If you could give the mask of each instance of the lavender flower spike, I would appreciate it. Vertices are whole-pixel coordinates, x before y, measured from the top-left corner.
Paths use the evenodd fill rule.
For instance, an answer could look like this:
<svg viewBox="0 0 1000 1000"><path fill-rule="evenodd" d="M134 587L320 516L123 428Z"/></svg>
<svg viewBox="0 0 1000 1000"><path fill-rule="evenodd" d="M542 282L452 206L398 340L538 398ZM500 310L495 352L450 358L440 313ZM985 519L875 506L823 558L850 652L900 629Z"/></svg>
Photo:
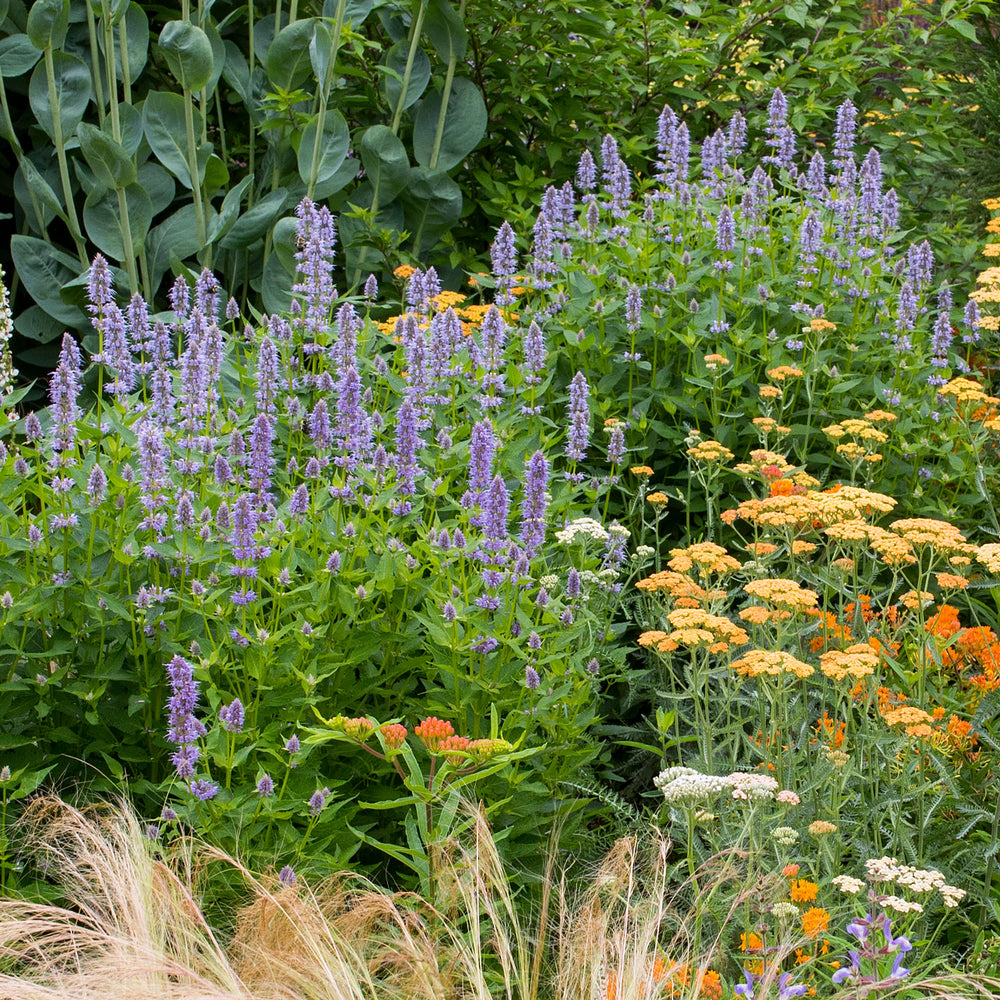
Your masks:
<svg viewBox="0 0 1000 1000"><path fill-rule="evenodd" d="M568 411L569 424L566 456L574 461L582 460L586 455L590 433L589 386L583 373L578 371L570 383Z"/></svg>
<svg viewBox="0 0 1000 1000"><path fill-rule="evenodd" d="M171 760L178 776L183 779L192 779L201 751L196 742L206 731L204 726L194 715L199 698L198 683L194 678L192 665L179 654L168 663L167 672L172 694L167 703L168 719L167 739L178 747L172 755Z"/></svg>
<svg viewBox="0 0 1000 1000"><path fill-rule="evenodd" d="M542 452L538 450L527 460L523 502L522 506L521 543L529 560L535 556L545 540L546 518L548 499L546 490L548 477L548 464Z"/></svg>

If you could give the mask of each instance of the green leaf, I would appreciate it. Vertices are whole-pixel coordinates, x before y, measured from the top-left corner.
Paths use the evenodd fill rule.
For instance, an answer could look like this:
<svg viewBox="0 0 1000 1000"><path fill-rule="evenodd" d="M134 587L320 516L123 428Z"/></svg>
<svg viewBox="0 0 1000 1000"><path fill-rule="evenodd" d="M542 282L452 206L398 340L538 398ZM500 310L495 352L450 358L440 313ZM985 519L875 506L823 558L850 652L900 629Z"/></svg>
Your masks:
<svg viewBox="0 0 1000 1000"><path fill-rule="evenodd" d="M176 184L173 178L162 165L154 161L150 160L140 166L137 172L137 183L143 187L150 199L153 216L156 217L170 206L174 199L176 188Z"/></svg>
<svg viewBox="0 0 1000 1000"><path fill-rule="evenodd" d="M205 32L187 20L175 20L167 23L161 32L158 44L171 72L185 91L198 91L205 87L212 75L214 56L211 42Z"/></svg>
<svg viewBox="0 0 1000 1000"><path fill-rule="evenodd" d="M107 256L121 262L125 261L126 257L122 233L125 220L120 217L117 192L108 190L88 196L83 209L83 220L88 238ZM152 221L152 212L150 200L143 188L134 183L124 188L128 214L129 230L132 237L133 248L137 254L142 249Z"/></svg>
<svg viewBox="0 0 1000 1000"><path fill-rule="evenodd" d="M392 201L401 190L406 186L410 171L409 159L402 141L386 125L375 125L366 130L362 137L360 145L360 157L366 173L366 178L375 190L378 204L385 205Z"/></svg>
<svg viewBox="0 0 1000 1000"><path fill-rule="evenodd" d="M42 344L49 343L61 337L64 330L64 325L44 311L40 306L32 305L18 314L14 322L15 329L21 336Z"/></svg>
<svg viewBox="0 0 1000 1000"><path fill-rule="evenodd" d="M224 41L225 59L222 71L223 78L235 91L244 105L250 105L251 98L250 74L246 58L235 43L228 39Z"/></svg>
<svg viewBox="0 0 1000 1000"><path fill-rule="evenodd" d="M808 17L810 5L810 0L786 0L783 10L784 15L790 20L799 25L804 27L807 16Z"/></svg>
<svg viewBox="0 0 1000 1000"><path fill-rule="evenodd" d="M225 238L221 240L220 246L225 249L239 249L246 248L266 234L281 215L288 198L287 188L280 187L261 199L237 220Z"/></svg>
<svg viewBox="0 0 1000 1000"><path fill-rule="evenodd" d="M347 123L342 114L337 111L330 110L326 114L317 165L316 183L327 182L344 163L350 144L350 133ZM297 154L298 174L307 185L310 180L310 174L316 141L318 119L314 118L305 126Z"/></svg>
<svg viewBox="0 0 1000 1000"><path fill-rule="evenodd" d="M41 53L31 42L26 34L16 34L0 39L0 71L5 79L11 79L27 72L34 67L41 57Z"/></svg>
<svg viewBox="0 0 1000 1000"><path fill-rule="evenodd" d="M282 265L289 275L294 275L296 268L295 254L297 250L298 219L294 215L280 219L275 225L272 232L272 242L275 253Z"/></svg>
<svg viewBox="0 0 1000 1000"><path fill-rule="evenodd" d="M348 0L345 8L344 23L349 24L355 29L361 25L370 13L374 5L374 0ZM323 0L323 18L335 18L339 0Z"/></svg>
<svg viewBox="0 0 1000 1000"><path fill-rule="evenodd" d="M402 80L405 70L409 49L409 42L402 41L395 44L389 50L382 70L384 75L383 84L383 91L390 108L396 109L402 89ZM403 107L405 109L413 105L424 92L430 79L431 71L430 59L422 48L417 47L415 53Z"/></svg>
<svg viewBox="0 0 1000 1000"><path fill-rule="evenodd" d="M147 252L154 286L158 285L163 275L170 266L171 252L182 260L195 254L202 248L199 240L195 206L191 203L185 205L163 222L151 229L146 242Z"/></svg>
<svg viewBox="0 0 1000 1000"><path fill-rule="evenodd" d="M318 182L314 190L314 200L321 201L341 190L355 178L360 168L358 159L352 156L345 158L340 167L323 182Z"/></svg>
<svg viewBox="0 0 1000 1000"><path fill-rule="evenodd" d="M91 97L92 84L90 70L80 58L56 50L52 55L57 107L64 141L69 138L83 117ZM33 72L29 84L29 102L39 124L48 136L54 140L55 134L54 130L56 109L51 106L47 77L44 64L40 63Z"/></svg>
<svg viewBox="0 0 1000 1000"><path fill-rule="evenodd" d="M86 317L80 310L63 302L59 292L62 286L78 276L80 267L79 261L39 239L18 234L11 238L11 252L15 269L32 299L51 316L65 324L76 327L86 322Z"/></svg>
<svg viewBox="0 0 1000 1000"><path fill-rule="evenodd" d="M128 48L128 58L130 82L136 81L140 76L147 63L149 46L149 20L140 3L132 2L124 13L124 22ZM121 56L120 36L117 30L115 34L114 54L116 77L119 81L123 80L123 72ZM99 49L106 59L104 32L99 30L98 35Z"/></svg>
<svg viewBox="0 0 1000 1000"><path fill-rule="evenodd" d="M951 28L964 37L974 43L978 41L975 27L969 21L957 19L950 22Z"/></svg>
<svg viewBox="0 0 1000 1000"><path fill-rule="evenodd" d="M15 193L33 226L37 222L33 208L29 197L23 197L19 189L18 181L33 192L37 200L53 215L65 221L66 217L59 197L28 157L22 157L14 183Z"/></svg>
<svg viewBox="0 0 1000 1000"><path fill-rule="evenodd" d="M264 308L268 313L283 313L289 311L292 300L292 277L286 270L277 254L272 254L265 265L262 278L262 297Z"/></svg>
<svg viewBox="0 0 1000 1000"><path fill-rule="evenodd" d="M435 239L442 232L454 226L461 216L462 206L462 190L444 171L431 171L423 166L411 170L409 182L400 199L405 209L406 228L411 234L414 247L425 247L428 241Z"/></svg>
<svg viewBox="0 0 1000 1000"><path fill-rule="evenodd" d="M211 75L204 89L210 94L214 92L222 76L226 59L226 52L225 43L218 30L213 24L207 23L204 29L212 48L213 60L213 66Z"/></svg>
<svg viewBox="0 0 1000 1000"><path fill-rule="evenodd" d="M117 189L136 183L136 169L127 150L99 128L88 123L81 123L77 128L77 135L84 158L98 182L106 188Z"/></svg>
<svg viewBox="0 0 1000 1000"><path fill-rule="evenodd" d="M447 65L453 58L457 63L465 58L467 43L467 33L461 19L448 0L430 0L426 11L423 28L430 39L439 58Z"/></svg>
<svg viewBox="0 0 1000 1000"><path fill-rule="evenodd" d="M208 234L208 242L213 243L222 237L230 230L237 219L243 194L253 181L252 176L247 176L235 186L226 193L220 212Z"/></svg>
<svg viewBox="0 0 1000 1000"><path fill-rule="evenodd" d="M133 105L123 102L119 102L118 107L121 136L121 143L130 158L135 156L144 138L144 130L141 112ZM113 127L110 115L105 118L103 130L106 135L113 137Z"/></svg>
<svg viewBox="0 0 1000 1000"><path fill-rule="evenodd" d="M188 189L192 187L188 170L184 98L180 95L161 91L153 91L146 97L142 112L146 138L157 158ZM210 144L206 144L198 150L199 172L202 180L211 148ZM196 135L200 134L202 126L200 113L194 110L194 127Z"/></svg>
<svg viewBox="0 0 1000 1000"><path fill-rule="evenodd" d="M309 52L310 44L315 27L315 21L311 18L305 18L283 28L268 48L266 60L266 69L272 88L287 91L295 90L311 75L312 69Z"/></svg>
<svg viewBox="0 0 1000 1000"><path fill-rule="evenodd" d="M456 77L453 82L446 113L436 169L446 171L459 164L478 144L486 133L487 113L482 96L474 83L463 77ZM429 167L437 133L439 113L441 108L441 95L435 92L422 101L415 118L413 142L414 155L421 166Z"/></svg>
<svg viewBox="0 0 1000 1000"><path fill-rule="evenodd" d="M35 0L28 14L26 26L26 32L31 42L37 49L42 50L49 48L58 49L62 46L68 30L70 15L70 0Z"/></svg>

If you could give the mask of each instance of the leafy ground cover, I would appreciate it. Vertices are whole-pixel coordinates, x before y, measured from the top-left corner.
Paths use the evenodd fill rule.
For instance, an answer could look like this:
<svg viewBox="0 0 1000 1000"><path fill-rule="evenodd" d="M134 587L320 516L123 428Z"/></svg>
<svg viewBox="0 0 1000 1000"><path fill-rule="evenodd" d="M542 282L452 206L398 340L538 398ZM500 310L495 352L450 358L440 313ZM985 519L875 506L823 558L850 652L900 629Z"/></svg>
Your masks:
<svg viewBox="0 0 1000 1000"><path fill-rule="evenodd" d="M779 88L758 121L737 112L698 146L685 119L666 106L657 119L655 172L633 175L613 136L581 152L572 183L546 189L528 231L500 225L486 271L446 290L433 267L403 266L346 296L335 288L336 218L305 197L287 253L295 300L288 311L244 312L208 269L172 284L168 309L117 288L114 268L97 256L87 272L88 336L63 338L46 409L20 413L25 389L8 392L0 441L0 615L4 668L0 945L11 995L203 995L728 997L994 995L1000 806L996 782L1000 544L996 500L1000 400L993 391L999 275L988 266L971 290L937 268L930 243L899 227L907 192L887 184L879 151L860 137L858 108L842 101L830 135L805 127ZM136 810L84 811L31 795L45 782L102 795L127 790Z"/></svg>

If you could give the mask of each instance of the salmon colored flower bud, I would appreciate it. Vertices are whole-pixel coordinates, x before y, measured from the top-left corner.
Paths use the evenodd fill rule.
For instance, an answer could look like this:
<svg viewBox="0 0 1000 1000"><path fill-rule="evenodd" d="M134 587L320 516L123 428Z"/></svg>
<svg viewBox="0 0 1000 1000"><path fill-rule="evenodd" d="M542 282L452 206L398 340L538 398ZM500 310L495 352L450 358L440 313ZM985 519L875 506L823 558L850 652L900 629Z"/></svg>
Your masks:
<svg viewBox="0 0 1000 1000"><path fill-rule="evenodd" d="M432 754L440 752L440 747L443 740L455 734L455 730L450 722L431 716L424 720L414 728L414 732Z"/></svg>
<svg viewBox="0 0 1000 1000"><path fill-rule="evenodd" d="M408 732L405 726L397 723L392 723L381 726L381 733L386 751L394 751L400 749L405 741Z"/></svg>

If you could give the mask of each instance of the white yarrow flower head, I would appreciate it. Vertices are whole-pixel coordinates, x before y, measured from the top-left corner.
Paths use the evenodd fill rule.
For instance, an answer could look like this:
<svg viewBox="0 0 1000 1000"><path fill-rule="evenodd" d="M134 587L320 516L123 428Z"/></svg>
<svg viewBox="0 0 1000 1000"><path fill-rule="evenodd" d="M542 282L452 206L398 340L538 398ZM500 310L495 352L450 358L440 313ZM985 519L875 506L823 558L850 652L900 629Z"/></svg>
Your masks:
<svg viewBox="0 0 1000 1000"><path fill-rule="evenodd" d="M569 545L579 540L589 539L600 542L608 542L609 532L595 519L587 517L581 517L568 522L564 528L554 534L560 544Z"/></svg>
<svg viewBox="0 0 1000 1000"><path fill-rule="evenodd" d="M677 807L690 807L708 802L722 794L730 785L728 777L705 775L691 768L680 766L675 766L666 769L654 779L654 784L663 794L666 802Z"/></svg>
<svg viewBox="0 0 1000 1000"><path fill-rule="evenodd" d="M894 895L879 897L881 905L888 909L901 914L905 914L910 912L919 913L923 912L923 906L919 903L915 902L911 902Z"/></svg>
<svg viewBox="0 0 1000 1000"><path fill-rule="evenodd" d="M849 875L840 875L835 877L830 881L842 892L848 894L858 894L864 886L864 881L853 877Z"/></svg>
<svg viewBox="0 0 1000 1000"><path fill-rule="evenodd" d="M783 846L793 846L799 838L799 834L795 829L785 826L780 826L773 830L771 835L773 840L777 843Z"/></svg>
<svg viewBox="0 0 1000 1000"><path fill-rule="evenodd" d="M865 862L866 876L869 882L894 882L900 873L898 859L884 856L879 859L870 859Z"/></svg>
<svg viewBox="0 0 1000 1000"><path fill-rule="evenodd" d="M769 775L746 772L736 772L728 776L732 789L732 799L748 801L774 799L779 788L777 780Z"/></svg>

